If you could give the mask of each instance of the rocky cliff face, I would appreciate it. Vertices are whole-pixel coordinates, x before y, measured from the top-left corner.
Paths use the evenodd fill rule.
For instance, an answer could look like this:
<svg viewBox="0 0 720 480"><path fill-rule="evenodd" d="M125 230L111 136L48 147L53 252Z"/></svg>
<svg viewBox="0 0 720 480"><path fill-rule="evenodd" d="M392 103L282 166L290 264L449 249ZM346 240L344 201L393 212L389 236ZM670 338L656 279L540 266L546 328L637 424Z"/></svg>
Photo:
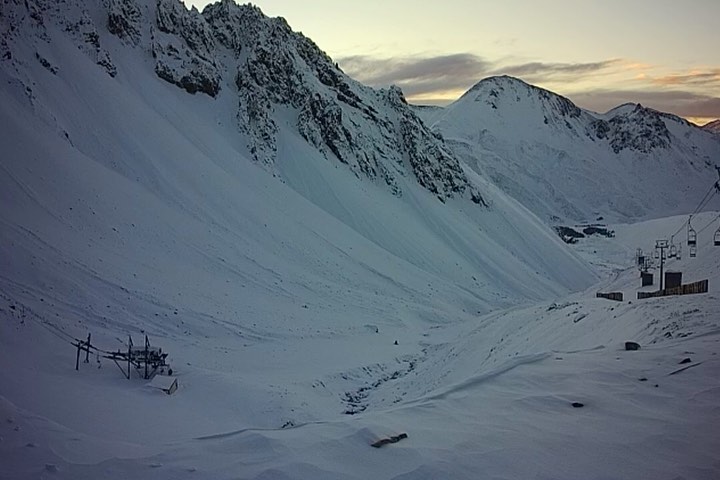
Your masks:
<svg viewBox="0 0 720 480"><path fill-rule="evenodd" d="M59 28L108 75L115 76L118 70L102 40L108 33L120 40L120 48L133 50L134 55L149 57L157 76L191 94L207 95L216 101L236 102L238 132L244 140L251 158L271 170L276 160L278 132L286 127L297 133L330 160L340 162L357 175L385 185L396 195L402 194L399 178L410 176L441 200L460 195L481 204L481 197L470 185L458 161L447 149L441 136L432 133L408 106L399 89L375 90L355 82L344 74L335 63L308 38L293 31L283 18L268 18L256 7L226 0L207 6L202 13L194 8L189 10L178 0L27 0L6 0L1 13L4 26L0 51L5 62L14 62L13 51L21 47L14 37L21 30L25 39L33 37L38 61L52 71L58 68L43 52L48 41L44 28Z"/></svg>
<svg viewBox="0 0 720 480"><path fill-rule="evenodd" d="M159 77L184 89L193 94L199 92L215 97L220 89L221 76L215 56L216 44L215 37L202 16L194 7L189 11L176 0L158 0L157 5L155 23L151 30L152 34L151 43L153 56L156 60L155 71ZM122 0L128 3L132 0Z"/></svg>
<svg viewBox="0 0 720 480"><path fill-rule="evenodd" d="M644 153L650 153L654 150L666 148L670 145L670 133L662 118L663 114L638 104L621 106L608 113L605 119L598 119L592 122L590 133L594 134L594 138L608 141L615 154L626 149Z"/></svg>
<svg viewBox="0 0 720 480"><path fill-rule="evenodd" d="M46 53L50 39L47 33L47 28L57 28L63 31L72 44L86 55L109 75L113 78L117 73L117 69L112 61L108 52L101 43L98 28L90 14L88 6L83 3L70 0L3 0L0 11L0 24L2 28L0 43L0 55L6 69L22 77L22 65L24 61L20 55L14 55L13 50L19 48L19 40L28 35L37 39L34 57L44 67L56 75L59 67L55 65ZM108 7L108 18L115 7L112 1ZM128 17L132 18L132 13L128 12Z"/></svg>
<svg viewBox="0 0 720 480"><path fill-rule="evenodd" d="M309 39L293 31L283 19L266 17L254 6L239 6L229 0L207 6L202 15L220 45L235 60L234 84L238 92L238 125L249 138L251 152L259 162L270 165L275 161L278 120L272 112L279 108L290 111L294 129L308 142L329 158L343 163L357 175L385 183L395 194L402 194L397 178L412 173L419 183L442 199L465 194L478 203L481 197L470 186L457 160L448 152L441 137L434 135L410 109L399 90L378 91L364 86L347 77L332 60Z"/></svg>

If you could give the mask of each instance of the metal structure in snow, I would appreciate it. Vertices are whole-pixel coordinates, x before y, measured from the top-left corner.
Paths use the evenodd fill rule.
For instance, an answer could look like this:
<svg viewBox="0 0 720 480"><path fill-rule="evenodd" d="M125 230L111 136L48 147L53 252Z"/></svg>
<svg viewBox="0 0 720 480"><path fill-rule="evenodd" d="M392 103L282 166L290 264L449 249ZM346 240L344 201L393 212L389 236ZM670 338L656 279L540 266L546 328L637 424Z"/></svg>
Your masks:
<svg viewBox="0 0 720 480"><path fill-rule="evenodd" d="M172 370L167 362L168 353L163 352L161 348L151 346L147 335L145 335L145 341L143 346L137 347L133 344L132 337L128 337L127 351L119 350L113 352L100 349L90 344L91 337L89 333L87 340L77 340L72 344L77 348L76 365L76 370L79 370L80 356L81 352L85 352L85 363L89 363L89 355L91 350L94 351L98 358L102 357L112 360L118 367L126 378L130 380L132 371L130 367L134 367L140 376L145 379L151 379L159 369L163 371L167 368L168 375L172 375Z"/></svg>

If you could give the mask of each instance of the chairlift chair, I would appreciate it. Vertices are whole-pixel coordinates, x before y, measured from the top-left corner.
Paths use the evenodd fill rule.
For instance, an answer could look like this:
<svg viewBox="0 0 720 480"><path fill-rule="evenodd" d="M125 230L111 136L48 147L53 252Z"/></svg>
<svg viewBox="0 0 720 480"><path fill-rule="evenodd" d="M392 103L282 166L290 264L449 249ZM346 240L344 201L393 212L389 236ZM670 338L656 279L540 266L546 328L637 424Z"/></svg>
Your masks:
<svg viewBox="0 0 720 480"><path fill-rule="evenodd" d="M677 255L677 247L673 244L671 244L669 251L668 257L671 258L675 258Z"/></svg>
<svg viewBox="0 0 720 480"><path fill-rule="evenodd" d="M697 255L697 248L695 245L691 245L690 248L690 257L696 257Z"/></svg>
<svg viewBox="0 0 720 480"><path fill-rule="evenodd" d="M697 244L697 234L695 230L688 224L688 245L691 246L696 246Z"/></svg>
<svg viewBox="0 0 720 480"><path fill-rule="evenodd" d="M714 234L714 246L720 246L720 227L719 227Z"/></svg>

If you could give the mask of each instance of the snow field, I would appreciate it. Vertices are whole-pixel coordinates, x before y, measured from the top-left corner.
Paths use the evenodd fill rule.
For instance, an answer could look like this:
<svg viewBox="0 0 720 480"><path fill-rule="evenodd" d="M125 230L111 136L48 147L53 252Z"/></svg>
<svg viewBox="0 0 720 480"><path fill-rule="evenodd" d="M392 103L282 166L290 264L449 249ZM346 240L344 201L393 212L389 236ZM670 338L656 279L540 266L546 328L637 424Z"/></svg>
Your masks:
<svg viewBox="0 0 720 480"><path fill-rule="evenodd" d="M631 265L634 251L683 223L678 217L616 227L616 239L590 239L570 249L536 216L472 167L466 173L490 205L485 209L465 200L441 201L418 185L412 174L401 175L402 198L325 157L297 136L293 111L277 112L279 161L271 170L253 163L238 129L232 84L223 85L218 99L188 94L156 77L148 52L99 32L119 71L114 79L96 66L56 26L48 24L49 43L18 42L19 70L0 69L0 327L0 478L244 478L716 478L720 469L717 431L720 415L718 376L718 251L702 237L697 259L683 258L681 265L686 281L710 278L709 294L638 301L632 298L640 279ZM123 348L129 334L139 343L145 333L168 353L181 388L169 397L136 378L127 381L110 361L93 357L76 372L72 340L91 332L93 344L108 350ZM628 301L619 304L594 298L596 290L623 290ZM378 450L369 445L378 438L403 433L409 437ZM36 45L59 71L53 75L34 58ZM597 201L606 206L623 198L607 191ZM641 342L640 351L626 353L621 347L626 340Z"/></svg>

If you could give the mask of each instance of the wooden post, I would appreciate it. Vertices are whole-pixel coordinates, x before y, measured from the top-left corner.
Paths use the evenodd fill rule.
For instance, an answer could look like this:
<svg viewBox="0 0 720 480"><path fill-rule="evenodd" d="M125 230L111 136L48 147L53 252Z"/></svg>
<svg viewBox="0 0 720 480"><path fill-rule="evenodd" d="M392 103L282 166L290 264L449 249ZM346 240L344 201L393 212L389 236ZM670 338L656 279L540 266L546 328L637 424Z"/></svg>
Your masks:
<svg viewBox="0 0 720 480"><path fill-rule="evenodd" d="M81 343L78 339L77 342L77 346L76 365L76 371L79 370L79 359L80 353Z"/></svg>
<svg viewBox="0 0 720 480"><path fill-rule="evenodd" d="M128 353L128 369L127 376L128 380L130 379L131 369L130 371L131 361L132 337L129 334Z"/></svg>
<svg viewBox="0 0 720 480"><path fill-rule="evenodd" d="M86 347L86 354L85 363L89 363L89 353L90 347L91 335L92 334L88 333L88 337Z"/></svg>
<svg viewBox="0 0 720 480"><path fill-rule="evenodd" d="M145 335L145 350L144 354L145 358L145 379L148 379L149 375L148 372L149 352L149 341L147 335Z"/></svg>

